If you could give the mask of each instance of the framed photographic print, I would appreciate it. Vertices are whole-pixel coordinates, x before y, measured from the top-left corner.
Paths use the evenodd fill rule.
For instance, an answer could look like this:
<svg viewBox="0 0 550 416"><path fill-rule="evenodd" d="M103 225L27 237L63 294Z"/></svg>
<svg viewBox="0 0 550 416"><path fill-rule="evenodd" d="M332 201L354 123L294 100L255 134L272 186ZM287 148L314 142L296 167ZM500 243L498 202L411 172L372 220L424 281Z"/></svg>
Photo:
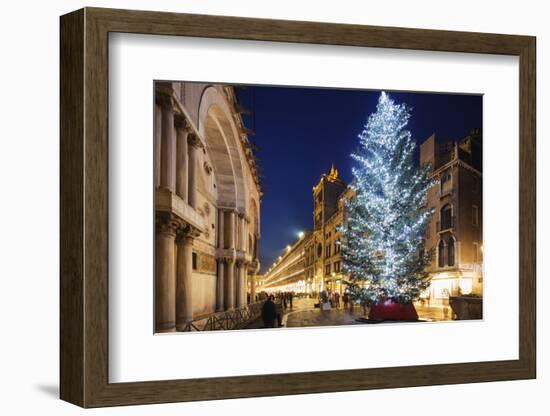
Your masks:
<svg viewBox="0 0 550 416"><path fill-rule="evenodd" d="M61 398L84 407L92 407L523 379L536 377L535 288L535 37L89 8L61 16Z"/></svg>

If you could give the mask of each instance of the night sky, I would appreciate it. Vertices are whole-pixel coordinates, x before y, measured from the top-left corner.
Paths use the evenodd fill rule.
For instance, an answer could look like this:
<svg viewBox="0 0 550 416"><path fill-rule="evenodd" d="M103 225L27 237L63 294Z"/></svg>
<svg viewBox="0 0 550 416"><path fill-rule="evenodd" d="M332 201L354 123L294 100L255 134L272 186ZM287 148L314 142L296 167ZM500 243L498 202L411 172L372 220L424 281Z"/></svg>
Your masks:
<svg viewBox="0 0 550 416"><path fill-rule="evenodd" d="M357 149L359 135L369 115L374 112L380 91L247 86L236 89L239 102L253 114L242 116L246 126L256 132L256 137L248 137L258 148L257 154L262 172L262 183L264 190L261 206L261 221L260 258L263 273L281 253L286 246L296 240L299 231L313 228L313 207L312 188L318 181L322 173L328 173L333 162L346 184L352 180L350 154ZM388 92L397 103L405 102L413 108L408 128L419 145L435 131L438 142L463 139L472 128L482 127L482 96L418 93Z"/></svg>

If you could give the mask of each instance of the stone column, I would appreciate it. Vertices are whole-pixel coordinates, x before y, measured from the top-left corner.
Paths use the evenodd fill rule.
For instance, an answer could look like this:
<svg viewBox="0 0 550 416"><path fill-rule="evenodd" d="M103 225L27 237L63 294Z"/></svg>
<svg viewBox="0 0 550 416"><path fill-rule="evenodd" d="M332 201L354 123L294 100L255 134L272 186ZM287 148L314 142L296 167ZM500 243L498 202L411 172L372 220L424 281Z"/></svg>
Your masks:
<svg viewBox="0 0 550 416"><path fill-rule="evenodd" d="M175 178L176 156L176 146L174 122L174 115L171 98L167 97L162 101L161 130L161 158L160 181L160 186L174 192L175 190Z"/></svg>
<svg viewBox="0 0 550 416"><path fill-rule="evenodd" d="M250 219L246 217L244 217L244 224L243 222L244 230L244 246L246 250L246 251L250 253L252 251L252 247L248 247L248 243L250 242L248 239L248 226L250 223Z"/></svg>
<svg viewBox="0 0 550 416"><path fill-rule="evenodd" d="M240 273L238 265L237 267L237 262L235 261L233 266L234 270L234 278L233 293L234 305L236 306L238 301L239 295L238 288L239 290L239 281Z"/></svg>
<svg viewBox="0 0 550 416"><path fill-rule="evenodd" d="M176 289L176 330L184 330L187 323L191 322L193 318L192 289L192 276L193 272L192 265L192 257L193 235L187 230L182 230L177 237Z"/></svg>
<svg viewBox="0 0 550 416"><path fill-rule="evenodd" d="M234 309L236 297L235 294L236 285L235 284L235 261L233 258L229 258L225 265L226 269L225 271L226 275L225 286L225 310ZM227 213L226 219L228 222L228 227L227 227L229 247L230 251L235 249L235 211L231 211Z"/></svg>
<svg viewBox="0 0 550 416"><path fill-rule="evenodd" d="M243 215L242 213L238 215L237 225L238 223L238 232L239 242L238 246L240 250L245 250L244 221L244 213Z"/></svg>
<svg viewBox="0 0 550 416"><path fill-rule="evenodd" d="M244 213L241 218L241 246L243 251L245 251L247 250L246 245L247 247L247 242L246 223L246 219Z"/></svg>
<svg viewBox="0 0 550 416"><path fill-rule="evenodd" d="M218 261L217 277L216 286L216 311L219 312L224 310L224 294L225 262L223 258L219 258Z"/></svg>
<svg viewBox="0 0 550 416"><path fill-rule="evenodd" d="M189 161L188 176L188 202L191 207L195 208L197 207L198 169L198 153L200 146L200 140L195 134L191 133L188 136L189 156L188 163Z"/></svg>
<svg viewBox="0 0 550 416"><path fill-rule="evenodd" d="M243 220L244 245L244 249L245 251L250 253L252 251L252 247L248 247L249 240L248 239L248 224L250 224L250 223L249 219L245 216Z"/></svg>
<svg viewBox="0 0 550 416"><path fill-rule="evenodd" d="M160 186L161 158L161 148L162 126L162 110L160 105L156 103L155 106L155 116L154 149L154 185L156 189Z"/></svg>
<svg viewBox="0 0 550 416"><path fill-rule="evenodd" d="M155 241L155 328L156 332L171 332L175 331L176 319L175 293L176 289L175 278L175 260L174 256L175 248L175 240L177 225L169 219L161 219L157 224L157 229Z"/></svg>
<svg viewBox="0 0 550 416"><path fill-rule="evenodd" d="M231 249L235 249L235 212L231 210L228 214L228 221L229 247Z"/></svg>
<svg viewBox="0 0 550 416"><path fill-rule="evenodd" d="M243 299L243 305L247 305L248 303L248 276L248 266L246 263L243 267L243 289L242 293Z"/></svg>
<svg viewBox="0 0 550 416"><path fill-rule="evenodd" d="M255 303L256 289L256 284L255 273L251 273L253 274L249 275L250 280L251 292L250 299L250 303Z"/></svg>
<svg viewBox="0 0 550 416"><path fill-rule="evenodd" d="M235 305L235 277L234 273L235 269L235 263L233 259L228 259L226 263L226 269L225 274L226 278L225 285L225 298L224 305L226 310L234 309Z"/></svg>
<svg viewBox="0 0 550 416"><path fill-rule="evenodd" d="M248 270L248 265L245 265L244 270L244 281L243 300L243 304L246 305L249 303L248 300L249 293L248 292L249 277Z"/></svg>
<svg viewBox="0 0 550 416"><path fill-rule="evenodd" d="M245 282L244 281L244 263L240 260L236 262L237 268L237 276L236 299L236 304L237 308L241 308L244 306L243 301L243 290L246 290L244 286Z"/></svg>
<svg viewBox="0 0 550 416"><path fill-rule="evenodd" d="M176 194L187 203L188 201L188 169L189 165L188 160L188 130L185 119L179 117L176 121L176 151L177 155L176 160Z"/></svg>
<svg viewBox="0 0 550 416"><path fill-rule="evenodd" d="M237 213L235 216L234 235L235 242L235 246L236 250L240 250L241 249L240 232L240 214Z"/></svg>
<svg viewBox="0 0 550 416"><path fill-rule="evenodd" d="M225 213L222 209L218 209L218 229L217 227L218 235L218 246L221 250L225 248L225 235L224 231L225 223L224 219Z"/></svg>
<svg viewBox="0 0 550 416"><path fill-rule="evenodd" d="M224 258L218 258L217 280L216 283L216 311L224 311L224 290L225 268ZM219 209L218 212L218 225L217 229L218 233L218 249L225 249L224 216L225 214L223 210Z"/></svg>

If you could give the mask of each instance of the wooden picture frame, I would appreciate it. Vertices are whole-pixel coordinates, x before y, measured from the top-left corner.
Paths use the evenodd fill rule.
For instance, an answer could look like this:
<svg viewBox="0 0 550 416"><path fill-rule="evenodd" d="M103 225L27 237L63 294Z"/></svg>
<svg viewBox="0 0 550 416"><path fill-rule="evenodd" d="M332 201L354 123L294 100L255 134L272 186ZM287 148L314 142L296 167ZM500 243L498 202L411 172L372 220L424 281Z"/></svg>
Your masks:
<svg viewBox="0 0 550 416"><path fill-rule="evenodd" d="M521 36L275 20L92 8L86 8L62 16L60 21L61 107L61 166L60 321L60 395L62 399L83 407L93 407L327 392L525 379L536 378L536 274L536 230L535 65L536 41L534 37ZM508 55L519 56L520 183L519 232L519 359L515 360L361 369L334 371L124 383L109 383L108 374L108 59L108 36L110 32L286 42Z"/></svg>

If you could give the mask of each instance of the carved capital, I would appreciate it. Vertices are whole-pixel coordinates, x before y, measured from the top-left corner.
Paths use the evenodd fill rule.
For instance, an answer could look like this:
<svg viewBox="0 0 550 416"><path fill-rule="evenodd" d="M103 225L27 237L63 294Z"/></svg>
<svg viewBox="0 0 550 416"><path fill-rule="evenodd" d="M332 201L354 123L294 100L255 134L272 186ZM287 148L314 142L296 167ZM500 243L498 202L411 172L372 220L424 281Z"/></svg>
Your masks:
<svg viewBox="0 0 550 416"><path fill-rule="evenodd" d="M166 93L157 91L155 95L155 102L159 105L164 109L166 109L173 110L174 108L175 103L172 96Z"/></svg>
<svg viewBox="0 0 550 416"><path fill-rule="evenodd" d="M194 132L190 132L188 136L188 145L192 147L198 148L202 147L202 143L200 139Z"/></svg>
<svg viewBox="0 0 550 416"><path fill-rule="evenodd" d="M246 261L242 259L237 259L236 262L237 267L242 267L246 265Z"/></svg>
<svg viewBox="0 0 550 416"><path fill-rule="evenodd" d="M155 226L157 234L160 234L175 237L181 225L180 221L175 218L175 217L168 213L159 213L156 217Z"/></svg>
<svg viewBox="0 0 550 416"><path fill-rule="evenodd" d="M260 263L258 259L255 259L249 263L249 269L251 272L251 273L255 274L259 273L261 267Z"/></svg>
<svg viewBox="0 0 550 416"><path fill-rule="evenodd" d="M200 236L200 231L196 228L189 224L183 223L177 230L176 240L177 244L190 245L193 243L194 239Z"/></svg>
<svg viewBox="0 0 550 416"><path fill-rule="evenodd" d="M225 265L230 266L231 266L235 263L235 259L231 257L222 257L221 259Z"/></svg>
<svg viewBox="0 0 550 416"><path fill-rule="evenodd" d="M178 129L182 129L189 133L191 131L191 127L188 121L184 116L177 114L176 113L174 123L176 128Z"/></svg>

